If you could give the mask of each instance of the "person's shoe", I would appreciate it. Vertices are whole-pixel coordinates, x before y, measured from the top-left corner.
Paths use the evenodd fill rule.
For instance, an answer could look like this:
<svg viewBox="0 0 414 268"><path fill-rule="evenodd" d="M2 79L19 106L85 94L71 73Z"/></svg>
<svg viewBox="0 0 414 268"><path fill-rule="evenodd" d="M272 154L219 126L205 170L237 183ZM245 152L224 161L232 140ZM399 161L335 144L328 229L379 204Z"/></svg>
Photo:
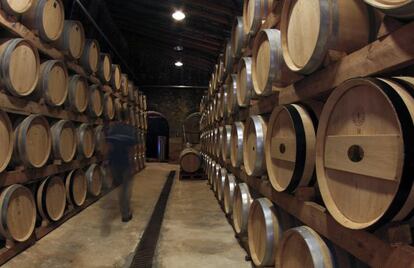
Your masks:
<svg viewBox="0 0 414 268"><path fill-rule="evenodd" d="M131 213L126 217L122 217L122 222L129 222L132 218L132 213Z"/></svg>

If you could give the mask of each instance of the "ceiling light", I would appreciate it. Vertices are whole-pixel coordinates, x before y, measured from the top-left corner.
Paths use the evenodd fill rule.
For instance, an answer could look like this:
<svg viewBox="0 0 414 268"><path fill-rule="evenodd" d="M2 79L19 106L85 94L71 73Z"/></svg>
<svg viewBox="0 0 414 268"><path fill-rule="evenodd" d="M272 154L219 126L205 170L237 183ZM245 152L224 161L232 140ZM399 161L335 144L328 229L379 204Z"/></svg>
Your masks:
<svg viewBox="0 0 414 268"><path fill-rule="evenodd" d="M175 46L174 49L175 51L179 52L183 51L183 46L177 45L179 46Z"/></svg>
<svg viewBox="0 0 414 268"><path fill-rule="evenodd" d="M184 64L180 61L176 61L175 64L176 67L182 67L183 65Z"/></svg>
<svg viewBox="0 0 414 268"><path fill-rule="evenodd" d="M186 17L184 13L180 10L176 10L172 15L173 18L178 21L182 21Z"/></svg>

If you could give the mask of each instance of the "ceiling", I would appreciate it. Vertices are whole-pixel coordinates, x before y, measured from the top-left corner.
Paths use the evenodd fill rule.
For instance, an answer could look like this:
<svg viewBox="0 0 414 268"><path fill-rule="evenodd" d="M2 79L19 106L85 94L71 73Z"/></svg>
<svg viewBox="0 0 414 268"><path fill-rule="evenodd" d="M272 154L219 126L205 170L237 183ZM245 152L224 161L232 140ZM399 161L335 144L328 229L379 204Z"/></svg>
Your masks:
<svg viewBox="0 0 414 268"><path fill-rule="evenodd" d="M102 45L104 50L110 50L112 55L119 62L123 62L122 66L136 81L140 86L171 85L207 86L212 71L218 56L223 50L226 38L229 38L234 16L242 14L242 0L119 0L82 0L81 2L108 38L109 43L104 39L79 6L68 2L66 9L69 17L83 21L86 29L87 36L97 38ZM178 8L186 14L185 20L180 22L174 21L171 15ZM174 66L175 60L181 60L185 65L180 68ZM177 46L182 46L184 51L178 52L173 49Z"/></svg>

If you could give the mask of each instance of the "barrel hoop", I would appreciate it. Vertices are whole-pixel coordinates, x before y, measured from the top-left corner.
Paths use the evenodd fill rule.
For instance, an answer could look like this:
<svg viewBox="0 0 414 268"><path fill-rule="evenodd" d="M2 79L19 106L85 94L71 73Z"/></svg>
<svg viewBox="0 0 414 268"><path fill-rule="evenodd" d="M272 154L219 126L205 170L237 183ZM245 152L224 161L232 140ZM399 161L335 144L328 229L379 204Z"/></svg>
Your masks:
<svg viewBox="0 0 414 268"><path fill-rule="evenodd" d="M54 221L50 216L47 209L47 205L46 201L47 195L46 196L47 190L51 181L52 177L48 177L43 183L41 202L41 206L43 214L42 216L46 217L48 221Z"/></svg>
<svg viewBox="0 0 414 268"><path fill-rule="evenodd" d="M312 260L314 265L314 267L325 267L325 264L324 259L322 254L317 254L323 251L320 244L318 242L315 238L314 234L310 231L309 231L308 227L302 227L304 226L300 227L293 228L293 230L297 231L302 237L304 239L307 246L311 255Z"/></svg>
<svg viewBox="0 0 414 268"><path fill-rule="evenodd" d="M5 189L6 193L6 195L3 200L5 200L4 201L1 208L2 220L0 224L1 224L2 228L5 232L4 235L6 235L6 238L12 238L9 232L9 230L7 224L7 210L9 203L11 194L21 186L17 185L13 185Z"/></svg>
<svg viewBox="0 0 414 268"><path fill-rule="evenodd" d="M73 205L78 206L78 204L76 204L74 195L73 190L74 192L74 178L76 171L77 170L74 170L70 172L69 177L69 194L71 202Z"/></svg>

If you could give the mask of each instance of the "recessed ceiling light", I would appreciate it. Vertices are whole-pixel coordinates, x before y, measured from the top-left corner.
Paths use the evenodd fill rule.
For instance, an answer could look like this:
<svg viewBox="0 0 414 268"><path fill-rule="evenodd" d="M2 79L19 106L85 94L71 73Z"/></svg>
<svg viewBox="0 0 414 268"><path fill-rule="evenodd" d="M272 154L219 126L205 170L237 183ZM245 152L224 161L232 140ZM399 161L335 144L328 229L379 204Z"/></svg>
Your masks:
<svg viewBox="0 0 414 268"><path fill-rule="evenodd" d="M173 18L178 21L182 21L186 17L184 13L180 10L176 10L172 15Z"/></svg>
<svg viewBox="0 0 414 268"><path fill-rule="evenodd" d="M174 50L179 52L182 51L183 51L183 46L178 46L180 45L176 46L175 45Z"/></svg>
<svg viewBox="0 0 414 268"><path fill-rule="evenodd" d="M176 67L182 67L183 65L183 63L179 60L180 61L176 61L175 64Z"/></svg>

